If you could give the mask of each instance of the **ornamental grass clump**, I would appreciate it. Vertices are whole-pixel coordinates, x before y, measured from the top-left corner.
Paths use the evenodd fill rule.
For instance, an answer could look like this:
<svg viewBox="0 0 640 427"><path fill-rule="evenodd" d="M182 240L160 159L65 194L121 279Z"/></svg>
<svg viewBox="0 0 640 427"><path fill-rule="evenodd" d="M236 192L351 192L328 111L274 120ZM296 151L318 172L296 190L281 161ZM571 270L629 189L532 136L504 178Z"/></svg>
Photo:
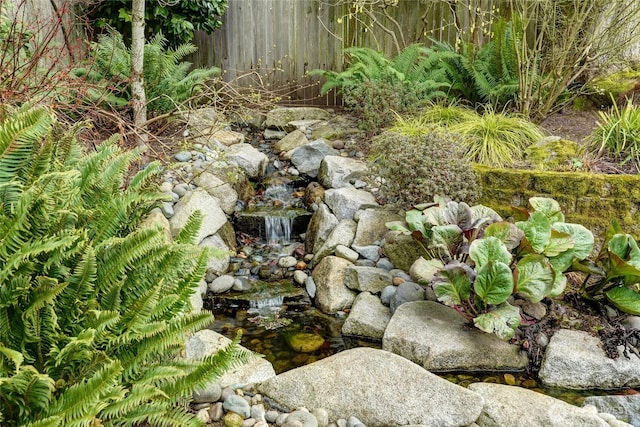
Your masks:
<svg viewBox="0 0 640 427"><path fill-rule="evenodd" d="M626 104L622 107L618 107L615 103L608 112L600 111L597 126L591 136L592 142L596 147L599 153L603 154L607 154L617 159L623 164L630 162L640 171L640 108L634 105L632 100L627 100Z"/></svg>
<svg viewBox="0 0 640 427"><path fill-rule="evenodd" d="M473 202L479 197L480 187L477 177L470 164L463 156L464 151L459 142L459 136L434 128L431 132L414 136L404 135L396 132L388 131L373 138L371 154L373 166L379 176L383 178L382 193L390 202L396 202L405 208L420 203L426 198L438 195L446 196L454 200Z"/></svg>

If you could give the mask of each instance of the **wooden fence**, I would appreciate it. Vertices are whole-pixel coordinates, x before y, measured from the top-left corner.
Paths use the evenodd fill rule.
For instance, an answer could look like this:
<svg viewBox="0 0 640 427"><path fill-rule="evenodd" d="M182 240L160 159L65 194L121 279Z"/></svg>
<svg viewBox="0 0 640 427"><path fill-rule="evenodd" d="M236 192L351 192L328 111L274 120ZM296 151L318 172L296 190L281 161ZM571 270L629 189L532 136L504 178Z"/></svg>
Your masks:
<svg viewBox="0 0 640 427"><path fill-rule="evenodd" d="M341 71L345 62L344 49L352 46L371 47L391 55L409 44L418 42L429 44L430 38L453 43L461 33L479 43L490 29L482 26L489 22L488 14L493 13L501 0L459 0L455 2L444 0L401 0L394 6L380 7L391 0L346 1L342 0L228 0L229 6L223 20L223 27L212 35L197 33L195 42L200 50L190 59L198 66L217 66L223 69L227 81L235 80L241 86L261 85L278 89L293 100L331 104L337 100L332 96L319 98L319 78L308 76L307 72L314 69ZM356 6L363 3L362 9Z"/></svg>

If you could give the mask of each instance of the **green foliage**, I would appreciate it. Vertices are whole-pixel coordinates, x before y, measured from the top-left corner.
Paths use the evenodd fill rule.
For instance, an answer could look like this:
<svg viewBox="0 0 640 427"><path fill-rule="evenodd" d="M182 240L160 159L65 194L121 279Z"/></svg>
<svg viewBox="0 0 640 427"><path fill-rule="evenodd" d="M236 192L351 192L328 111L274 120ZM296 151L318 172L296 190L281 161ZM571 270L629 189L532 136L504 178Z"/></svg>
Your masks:
<svg viewBox="0 0 640 427"><path fill-rule="evenodd" d="M144 57L144 82L148 103L147 107L150 112L161 113L172 111L180 104L203 91L205 83L219 73L219 68L197 68L190 71L191 63L180 60L197 50L193 44L183 44L173 48L166 48L166 40L160 32L145 44ZM92 44L92 60L88 66L74 70L76 75L86 77L97 86L87 91L86 95L92 103L105 104L117 109L127 106L131 97L130 79L131 61L130 49L125 45L122 35L114 30L100 36L97 42Z"/></svg>
<svg viewBox="0 0 640 427"><path fill-rule="evenodd" d="M433 197L437 195L447 196L455 200L465 200L471 202L478 198L480 189L476 175L469 162L464 159L463 150L456 135L438 129L430 133L413 137L393 132L386 132L374 138L371 154L374 161L373 166L384 180L381 190L388 199L399 202L402 206L410 206L421 202L426 197Z"/></svg>
<svg viewBox="0 0 640 427"><path fill-rule="evenodd" d="M415 108L426 101L447 96L446 91L448 87L444 70L438 66L438 58L428 49L417 43L404 48L396 57L389 59L381 53L369 48L350 48L346 50L351 63L347 69L341 72L314 70L309 74L325 76L326 80L320 91L323 95L333 88L343 92L345 105L364 119L363 128L375 130L388 124L393 120L393 116Z"/></svg>
<svg viewBox="0 0 640 427"><path fill-rule="evenodd" d="M465 150L465 155L468 160L477 163L498 167L508 166L521 159L525 148L543 138L543 133L536 125L521 117L504 113L497 113L488 107L482 115L473 110L457 105L441 105L437 104L424 109L416 119L400 119L393 130L405 134L421 134L431 132L434 126L441 126L446 127L447 131L461 135L460 142Z"/></svg>
<svg viewBox="0 0 640 427"><path fill-rule="evenodd" d="M45 426L118 425L150 424L162 426L194 426L202 424L178 404L200 387L221 374L222 370L249 357L234 345L216 356L190 362L180 357L186 335L209 325L213 318L209 313L192 311L190 299L203 275L210 254L191 244L169 241L161 227L138 228L141 220L162 198L150 181L160 168L154 162L130 179L127 172L140 153L121 151L112 139L100 145L95 152L84 154L75 139L78 126L63 134L50 111L40 107L10 112L0 125L0 340L0 423L4 426L33 425Z"/></svg>
<svg viewBox="0 0 640 427"><path fill-rule="evenodd" d="M632 100L627 100L625 105L621 108L614 103L609 112L600 111L597 126L591 136L593 143L598 146L598 151L612 156L624 163L631 162L640 170L640 108L634 105Z"/></svg>
<svg viewBox="0 0 640 427"><path fill-rule="evenodd" d="M493 333L504 339L510 339L520 323L519 308L508 304L508 298L517 293L533 302L562 294L566 285L566 278L563 273L569 269L573 263L583 261L590 253L594 244L594 238L590 231L581 225L564 222L564 217L556 201L551 198L530 198L532 212L521 212L527 219L513 224L502 220L496 212L481 205L471 207L466 204L438 199L436 204L423 205L406 213L407 228L401 223L387 223L391 229L410 233L446 264L434 278L432 285L439 300L445 304L453 307L478 328L488 333Z"/></svg>
<svg viewBox="0 0 640 427"><path fill-rule="evenodd" d="M602 300L608 301L624 312L640 316L640 250L636 241L631 235L623 233L618 223L613 221L606 233L605 240L600 252L594 261L588 260L573 263L573 269L587 274L581 288L582 293L589 299Z"/></svg>
<svg viewBox="0 0 640 427"><path fill-rule="evenodd" d="M221 18L227 10L227 0L184 0L176 1L146 0L145 15L145 25L148 36L160 33L167 35L170 45L175 47L192 41L196 30L211 33L222 25ZM117 29L121 33L130 37L131 9L132 0L110 0L98 2L96 6L87 11L90 19L97 28L102 28L106 26Z"/></svg>

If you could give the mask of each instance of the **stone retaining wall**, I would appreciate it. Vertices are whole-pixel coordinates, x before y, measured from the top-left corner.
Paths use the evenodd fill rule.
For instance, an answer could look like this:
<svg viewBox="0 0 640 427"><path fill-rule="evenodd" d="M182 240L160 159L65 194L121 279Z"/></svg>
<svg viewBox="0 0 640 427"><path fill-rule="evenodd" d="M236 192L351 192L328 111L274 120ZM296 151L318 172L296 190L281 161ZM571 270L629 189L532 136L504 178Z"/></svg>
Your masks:
<svg viewBox="0 0 640 427"><path fill-rule="evenodd" d="M479 203L491 207L506 218L512 215L511 206L528 207L528 198L535 196L551 197L558 201L562 208L567 222L579 223L592 230L597 238L601 238L612 219L618 219L624 231L640 237L640 175L612 175L569 172L549 172L532 170L498 169L475 165L482 187L482 195Z"/></svg>

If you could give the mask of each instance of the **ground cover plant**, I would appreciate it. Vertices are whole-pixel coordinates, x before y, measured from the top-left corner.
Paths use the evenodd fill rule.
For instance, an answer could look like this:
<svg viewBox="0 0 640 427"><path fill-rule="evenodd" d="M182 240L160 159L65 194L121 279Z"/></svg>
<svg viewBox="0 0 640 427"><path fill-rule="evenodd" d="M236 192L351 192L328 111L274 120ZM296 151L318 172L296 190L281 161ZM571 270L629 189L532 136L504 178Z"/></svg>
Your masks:
<svg viewBox="0 0 640 427"><path fill-rule="evenodd" d="M599 154L604 154L616 159L623 165L629 163L634 166L636 170L640 170L640 108L632 103L634 102L629 99L624 102L622 106L619 106L614 102L609 111L599 111L597 126L591 136L591 141L592 145Z"/></svg>
<svg viewBox="0 0 640 427"><path fill-rule="evenodd" d="M504 221L497 213L482 205L475 206L439 199L433 204L422 205L406 213L406 221L387 223L390 229L410 234L424 245L425 249L443 261L444 266L434 277L432 287L441 302L454 308L479 329L488 333L493 333L504 339L510 339L521 322L520 308L509 303L509 298L516 294L535 303L546 297L555 297L563 292L568 282L564 273L576 263L587 259L594 245L594 238L591 232L582 225L564 222L564 217L557 202L548 198L530 198L532 210L520 212L523 220L512 223Z"/></svg>
<svg viewBox="0 0 640 427"><path fill-rule="evenodd" d="M195 214L173 242L160 226L141 226L141 220L163 197L154 190L153 177L159 170L159 165L153 162L130 179L128 171L140 153L122 151L114 138L99 145L94 152L85 153L74 137L81 125L62 132L49 109L39 107L14 110L5 106L0 125L0 240L0 423L4 426L52 426L123 425L198 426L203 424L184 408L193 391L250 356L233 345L216 354L193 362L180 357L186 335L209 325L213 319L209 312L193 312L189 298L197 290L210 254L192 244L201 218Z"/></svg>

